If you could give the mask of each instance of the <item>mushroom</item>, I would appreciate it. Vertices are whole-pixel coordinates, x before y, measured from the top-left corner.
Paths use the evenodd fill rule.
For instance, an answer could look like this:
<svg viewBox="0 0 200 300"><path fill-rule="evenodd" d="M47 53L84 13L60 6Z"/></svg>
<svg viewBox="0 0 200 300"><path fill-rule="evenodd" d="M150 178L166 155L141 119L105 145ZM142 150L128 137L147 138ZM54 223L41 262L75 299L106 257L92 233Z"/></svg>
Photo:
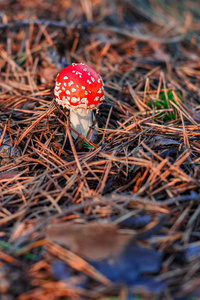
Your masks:
<svg viewBox="0 0 200 300"><path fill-rule="evenodd" d="M58 104L70 110L70 119L71 127L85 137L87 137L89 129L93 125L94 115L93 111L104 99L104 91L103 82L99 74L91 67L81 63L74 63L70 65L63 69L57 77L55 85L54 92L55 97ZM75 138L78 136L72 132L72 136Z"/></svg>

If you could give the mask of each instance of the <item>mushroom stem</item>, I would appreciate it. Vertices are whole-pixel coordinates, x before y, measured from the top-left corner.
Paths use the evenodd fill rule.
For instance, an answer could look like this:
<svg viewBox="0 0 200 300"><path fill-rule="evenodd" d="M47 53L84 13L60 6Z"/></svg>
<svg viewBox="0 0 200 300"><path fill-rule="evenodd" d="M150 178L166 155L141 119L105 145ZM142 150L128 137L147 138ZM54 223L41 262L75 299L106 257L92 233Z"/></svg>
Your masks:
<svg viewBox="0 0 200 300"><path fill-rule="evenodd" d="M90 128L93 124L94 115L92 111L88 109L84 109L78 108L80 109L73 109L75 110L70 109L70 119L71 127L81 134L85 137L87 137L88 132ZM77 138L77 133L76 135L73 131L71 135L75 138Z"/></svg>

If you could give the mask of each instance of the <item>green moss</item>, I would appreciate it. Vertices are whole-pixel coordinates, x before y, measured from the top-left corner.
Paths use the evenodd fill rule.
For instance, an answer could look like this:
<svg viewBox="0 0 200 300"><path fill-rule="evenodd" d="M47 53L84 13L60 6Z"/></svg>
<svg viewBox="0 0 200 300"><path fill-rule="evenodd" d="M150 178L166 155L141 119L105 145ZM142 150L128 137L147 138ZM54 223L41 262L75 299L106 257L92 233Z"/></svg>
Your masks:
<svg viewBox="0 0 200 300"><path fill-rule="evenodd" d="M166 93L162 91L159 96L159 100L155 100L153 104L151 101L146 102L148 103L146 104L151 108L153 108L154 107L157 111L166 109L173 109L170 111L162 112L156 117L162 117L164 122L165 121L175 120L179 118L179 114L177 110L171 105L169 101L170 101L176 104L176 102L174 99L173 94L171 90L170 89L167 93L168 99L166 98L165 94ZM183 102L184 102L181 96L180 92L178 92L177 95L179 99Z"/></svg>

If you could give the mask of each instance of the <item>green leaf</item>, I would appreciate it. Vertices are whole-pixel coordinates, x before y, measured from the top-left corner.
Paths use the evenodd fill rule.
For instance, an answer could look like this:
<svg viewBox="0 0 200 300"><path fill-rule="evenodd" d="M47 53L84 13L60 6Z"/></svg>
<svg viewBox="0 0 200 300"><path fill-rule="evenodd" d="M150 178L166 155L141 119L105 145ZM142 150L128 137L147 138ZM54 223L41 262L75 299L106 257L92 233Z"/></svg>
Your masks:
<svg viewBox="0 0 200 300"><path fill-rule="evenodd" d="M10 243L4 241L0 241L0 247L5 250L12 248L11 247Z"/></svg>
<svg viewBox="0 0 200 300"><path fill-rule="evenodd" d="M4 250L8 250L12 248L12 245L9 243L4 241L0 241L0 248ZM36 260L37 258L37 256L35 254L27 253L22 254L27 258L32 260ZM16 248L15 251L16 255L17 253L17 252L21 250L20 248Z"/></svg>
<svg viewBox="0 0 200 300"><path fill-rule="evenodd" d="M37 256L34 254L29 253L25 253L24 256L29 259L32 260L37 260Z"/></svg>
<svg viewBox="0 0 200 300"><path fill-rule="evenodd" d="M94 147L85 141L83 142L83 146L84 146L88 148L94 148Z"/></svg>

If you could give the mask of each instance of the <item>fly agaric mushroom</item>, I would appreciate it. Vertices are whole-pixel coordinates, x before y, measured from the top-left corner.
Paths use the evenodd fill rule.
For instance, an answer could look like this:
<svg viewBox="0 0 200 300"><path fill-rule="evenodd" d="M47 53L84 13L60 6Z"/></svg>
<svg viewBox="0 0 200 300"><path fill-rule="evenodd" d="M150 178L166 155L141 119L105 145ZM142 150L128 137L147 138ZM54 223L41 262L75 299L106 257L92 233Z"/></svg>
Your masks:
<svg viewBox="0 0 200 300"><path fill-rule="evenodd" d="M70 110L70 119L71 127L81 134L85 137L87 137L88 132L93 123L94 116L93 111L104 99L104 91L103 82L99 74L91 67L81 63L74 63L70 65L63 69L57 77L55 85L54 92L55 97L58 104ZM73 133L72 133L73 137L78 137Z"/></svg>

